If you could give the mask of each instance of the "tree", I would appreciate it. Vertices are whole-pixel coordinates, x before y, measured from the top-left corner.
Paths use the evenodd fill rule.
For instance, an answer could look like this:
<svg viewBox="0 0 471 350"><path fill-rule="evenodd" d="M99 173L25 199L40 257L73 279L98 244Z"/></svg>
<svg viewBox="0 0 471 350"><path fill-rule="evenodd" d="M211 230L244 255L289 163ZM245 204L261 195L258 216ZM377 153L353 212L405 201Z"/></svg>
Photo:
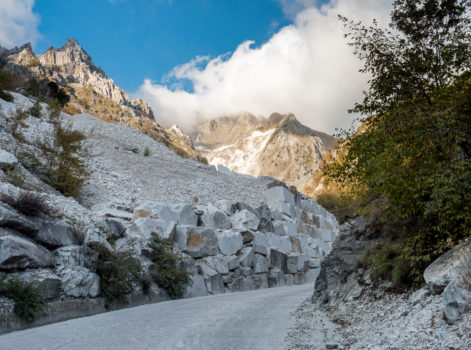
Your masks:
<svg viewBox="0 0 471 350"><path fill-rule="evenodd" d="M380 28L376 22L370 27L339 17L350 31L346 36L355 53L365 63L362 72L370 76L368 91L364 91L364 99L350 111L362 115L360 130L343 131L341 146L345 151L342 158L329 163L324 170L333 178L345 184L359 184L350 188L364 190L387 198L389 219L411 218L415 225L404 244L404 251L417 273L433 258L447 249L460 239L471 234L471 163L470 158L471 116L471 28L467 10L471 8L470 1L458 0L395 0L389 29Z"/></svg>
<svg viewBox="0 0 471 350"><path fill-rule="evenodd" d="M61 106L58 101L51 101L48 106L49 120L53 127L53 134L51 138L42 142L40 147L45 160L44 165L45 173L43 177L44 181L65 195L68 196L78 197L82 187L89 175L87 171L84 163L80 157L82 150L82 141L86 138L84 134L79 131L73 130L68 126L64 126L60 118L60 110Z"/></svg>

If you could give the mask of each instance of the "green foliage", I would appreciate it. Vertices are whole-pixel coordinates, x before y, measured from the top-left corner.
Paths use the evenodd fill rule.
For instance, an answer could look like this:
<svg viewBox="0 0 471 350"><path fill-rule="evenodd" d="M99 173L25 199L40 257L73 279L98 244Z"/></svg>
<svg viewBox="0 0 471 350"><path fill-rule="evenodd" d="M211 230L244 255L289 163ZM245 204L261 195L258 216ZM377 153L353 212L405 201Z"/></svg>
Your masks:
<svg viewBox="0 0 471 350"><path fill-rule="evenodd" d="M25 177L22 172L20 168L16 166L15 166L6 170L6 181L11 184L17 187L23 188L25 181Z"/></svg>
<svg viewBox="0 0 471 350"><path fill-rule="evenodd" d="M33 192L22 192L18 194L6 193L0 194L0 201L4 202L21 213L27 216L31 216L35 217L42 214L51 215L51 208L40 194Z"/></svg>
<svg viewBox="0 0 471 350"><path fill-rule="evenodd" d="M34 104L29 110L29 114L34 117L36 118L40 118L42 115L42 109L40 104L40 100L38 99L36 99Z"/></svg>
<svg viewBox="0 0 471 350"><path fill-rule="evenodd" d="M105 304L106 308L110 308L115 301L125 303L127 302L126 296L132 292L134 285L142 283L142 273L140 264L132 255L132 251L111 251L104 246L98 243L91 243L90 246L98 255L95 268L96 273L99 275L100 279L101 292L105 299Z"/></svg>
<svg viewBox="0 0 471 350"><path fill-rule="evenodd" d="M8 102L13 102L14 100L14 96L9 93L5 91L1 90L0 91L0 99L2 99Z"/></svg>
<svg viewBox="0 0 471 350"><path fill-rule="evenodd" d="M139 154L139 149L136 147L134 147L130 149L130 151L136 154Z"/></svg>
<svg viewBox="0 0 471 350"><path fill-rule="evenodd" d="M465 11L471 6L469 1L407 0L395 0L391 26L394 32L379 28L376 24L368 28L341 17L350 32L347 36L356 53L364 63L363 71L371 76L370 87L362 103L358 103L352 111L364 115L360 129L343 132L341 148L345 150L345 154L329 163L324 169L328 175L336 181L350 187L352 192L362 192L372 196L378 195L387 198L388 207L385 211L390 221L405 218L414 218L415 226L404 240L398 244L402 246L399 256L411 265L412 274L419 275L429 262L471 233L471 40L470 21Z"/></svg>
<svg viewBox="0 0 471 350"><path fill-rule="evenodd" d="M146 147L143 153L144 156L146 157L150 157L151 153L149 148L147 147Z"/></svg>
<svg viewBox="0 0 471 350"><path fill-rule="evenodd" d="M45 182L62 193L66 196L72 196L77 198L80 194L81 189L89 176L85 165L80 157L82 150L82 141L86 138L84 134L78 131L71 129L70 126L64 126L59 119L60 111L60 103L50 103L48 107L49 115L49 121L53 124L54 128L52 138L43 142L40 147L45 160L44 169L45 173L42 177Z"/></svg>
<svg viewBox="0 0 471 350"><path fill-rule="evenodd" d="M0 274L0 296L12 299L15 303L14 307L14 311L16 315L29 322L33 321L34 319L47 305L41 290L41 285L37 282L26 282L13 275Z"/></svg>
<svg viewBox="0 0 471 350"><path fill-rule="evenodd" d="M11 73L7 71L0 71L0 90L10 90L14 88L15 86L15 76Z"/></svg>
<svg viewBox="0 0 471 350"><path fill-rule="evenodd" d="M404 242L387 240L378 244L370 250L366 256L362 259L361 264L370 267L372 272L372 277L374 281L388 280L392 281L397 289L401 289L413 284L418 285L423 281L420 275L414 274L413 267L410 261L407 257L407 253Z"/></svg>
<svg viewBox="0 0 471 350"><path fill-rule="evenodd" d="M149 267L149 273L154 282L166 290L167 294L172 298L179 298L183 296L189 286L193 284L191 274L184 269L184 262L182 257L175 249L171 240L161 238L153 232L151 241L148 246L151 250L151 254L150 259L153 263Z"/></svg>
<svg viewBox="0 0 471 350"><path fill-rule="evenodd" d="M20 142L24 141L23 140L23 136L21 132L22 127L23 128L27 128L28 126L25 122L25 121L28 117L28 112L24 111L20 108L18 108L15 113L11 113L9 119L11 132L13 137Z"/></svg>

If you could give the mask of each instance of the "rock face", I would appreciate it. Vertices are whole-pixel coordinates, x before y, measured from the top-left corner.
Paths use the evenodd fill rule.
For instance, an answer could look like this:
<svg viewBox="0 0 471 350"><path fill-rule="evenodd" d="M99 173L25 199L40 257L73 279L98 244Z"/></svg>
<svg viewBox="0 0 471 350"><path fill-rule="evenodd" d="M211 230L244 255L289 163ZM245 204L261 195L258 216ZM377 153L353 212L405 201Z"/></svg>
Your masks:
<svg viewBox="0 0 471 350"><path fill-rule="evenodd" d="M234 172L256 176L270 176L302 189L305 184L309 184L312 180L313 173L317 171L326 153L333 148L334 138L324 133L313 130L303 125L291 114L282 115L274 113L267 119L256 117L250 114L246 114L230 117L224 117L208 121L198 126L191 135L195 143L195 147L208 159L209 163L218 166L218 170L223 172L228 168Z"/></svg>
<svg viewBox="0 0 471 350"><path fill-rule="evenodd" d="M0 237L0 270L6 271L17 270L23 270L27 268L39 268L52 266L52 257L50 252L46 249L20 237L9 235L7 236Z"/></svg>
<svg viewBox="0 0 471 350"><path fill-rule="evenodd" d="M343 224L340 228L340 234L338 238L334 243L330 252L322 262L319 275L316 280L312 301L320 305L333 305L341 301L352 300L361 296L363 289L362 276L357 274L358 263L364 256L374 242L370 241L363 241L355 239L355 234L360 230L365 230L362 226L363 218L361 217L352 222Z"/></svg>

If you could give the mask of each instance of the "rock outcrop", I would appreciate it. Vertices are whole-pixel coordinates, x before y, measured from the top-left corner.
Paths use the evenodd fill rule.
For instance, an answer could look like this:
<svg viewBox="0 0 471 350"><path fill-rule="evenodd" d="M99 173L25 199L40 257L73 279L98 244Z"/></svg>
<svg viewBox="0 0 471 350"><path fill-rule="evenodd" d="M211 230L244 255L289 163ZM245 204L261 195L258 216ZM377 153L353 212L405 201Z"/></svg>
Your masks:
<svg viewBox="0 0 471 350"><path fill-rule="evenodd" d="M218 170L223 171L227 168L234 172L256 176L271 176L302 190L304 186L311 183L313 176L319 169L321 163L327 153L333 149L335 138L324 133L313 130L301 124L293 114L282 115L275 113L268 118L259 118L249 114L245 114L238 116L217 118L206 122L196 127L196 130L191 133L196 148L208 159L209 163L218 166Z"/></svg>

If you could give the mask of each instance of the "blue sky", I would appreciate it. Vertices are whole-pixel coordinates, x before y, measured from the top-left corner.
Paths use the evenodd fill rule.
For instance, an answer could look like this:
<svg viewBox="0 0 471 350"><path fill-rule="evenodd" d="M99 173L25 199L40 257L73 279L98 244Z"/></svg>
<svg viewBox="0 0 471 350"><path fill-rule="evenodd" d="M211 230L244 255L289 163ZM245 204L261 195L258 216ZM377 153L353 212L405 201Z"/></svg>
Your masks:
<svg viewBox="0 0 471 350"><path fill-rule="evenodd" d="M43 37L35 46L35 51L41 53L51 46L59 47L70 37L75 37L93 58L95 63L100 66L123 88L128 91L135 91L146 77L158 81L175 66L186 62L198 55L209 55L214 56L233 51L244 40L254 40L258 45L268 40L279 28L292 22L284 13L278 0L121 0L86 0L76 1L54 0L37 0L32 10L40 15L39 31Z"/></svg>
<svg viewBox="0 0 471 350"><path fill-rule="evenodd" d="M361 65L344 39L345 30L338 20L338 14L369 23L375 18L383 25L387 24L393 0L59 0L0 0L0 45L11 47L30 41L36 53L42 53L51 46L61 47L69 37L76 38L103 70L134 98L142 98L150 104L158 122L165 126L175 123L187 130L205 119L247 112L260 116L268 116L272 113L294 113L299 120L314 129L334 133L336 128L350 127L352 119L346 112L362 99L362 92L367 86L368 77L359 73Z"/></svg>

